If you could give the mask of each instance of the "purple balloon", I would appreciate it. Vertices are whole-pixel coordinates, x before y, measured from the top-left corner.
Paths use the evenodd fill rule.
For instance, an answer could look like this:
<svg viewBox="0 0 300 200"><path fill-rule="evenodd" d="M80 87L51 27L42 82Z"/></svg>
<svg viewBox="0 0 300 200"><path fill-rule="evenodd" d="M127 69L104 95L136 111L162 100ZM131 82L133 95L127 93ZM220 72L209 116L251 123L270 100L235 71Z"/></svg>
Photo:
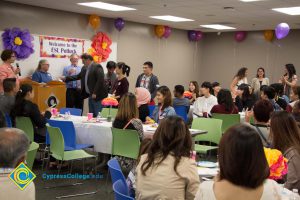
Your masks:
<svg viewBox="0 0 300 200"><path fill-rule="evenodd" d="M117 18L114 23L115 27L118 31L120 31L124 28L125 24L125 21L121 18Z"/></svg>
<svg viewBox="0 0 300 200"><path fill-rule="evenodd" d="M290 30L290 28L288 24L286 23L281 23L277 25L275 29L275 32L277 39L281 39L285 38L288 34Z"/></svg>
<svg viewBox="0 0 300 200"><path fill-rule="evenodd" d="M196 31L192 30L189 30L188 33L188 37L189 41L196 41Z"/></svg>
<svg viewBox="0 0 300 200"><path fill-rule="evenodd" d="M169 26L165 26L165 31L163 36L164 38L168 38L171 34L171 28Z"/></svg>
<svg viewBox="0 0 300 200"><path fill-rule="evenodd" d="M203 37L203 32L201 31L196 31L196 41L200 41Z"/></svg>
<svg viewBox="0 0 300 200"><path fill-rule="evenodd" d="M237 42L241 42L242 41L246 38L247 34L247 32L243 31L237 31L239 32L235 32L235 39Z"/></svg>

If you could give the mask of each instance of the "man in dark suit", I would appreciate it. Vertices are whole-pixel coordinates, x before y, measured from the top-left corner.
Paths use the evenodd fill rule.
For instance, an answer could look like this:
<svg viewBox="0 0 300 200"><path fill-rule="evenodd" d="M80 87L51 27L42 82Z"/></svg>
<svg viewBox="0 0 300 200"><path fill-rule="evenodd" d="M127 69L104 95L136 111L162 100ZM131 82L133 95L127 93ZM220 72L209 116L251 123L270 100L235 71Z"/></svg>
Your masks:
<svg viewBox="0 0 300 200"><path fill-rule="evenodd" d="M87 54L83 54L81 57L84 65L81 70L82 71L78 74L73 76L69 76L65 77L65 82L67 82L81 79L81 94L83 99L88 98L89 106L89 111L91 114L92 112L94 117L97 117L98 113L101 112L102 108L101 103L102 99L106 98L108 94L107 88L104 81L104 73L103 69L101 65L93 62L93 58L91 55Z"/></svg>

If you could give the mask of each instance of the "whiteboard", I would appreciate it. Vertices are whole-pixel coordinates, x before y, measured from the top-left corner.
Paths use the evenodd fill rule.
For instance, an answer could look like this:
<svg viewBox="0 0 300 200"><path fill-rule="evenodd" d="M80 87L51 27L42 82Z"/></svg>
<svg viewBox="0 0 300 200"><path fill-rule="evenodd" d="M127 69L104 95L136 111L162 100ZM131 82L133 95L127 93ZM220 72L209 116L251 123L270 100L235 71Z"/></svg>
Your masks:
<svg viewBox="0 0 300 200"><path fill-rule="evenodd" d="M32 74L37 67L40 59L45 59L49 61L50 67L48 72L52 75L53 79L55 79L60 76L62 75L63 69L66 66L70 65L70 62L68 58L50 58L40 57L40 51L39 36L41 35L30 34L33 36L34 40L33 39L34 47L34 53L30 55L30 57L24 60L17 60L13 65L15 66L16 63L18 63L20 67L22 76L27 76L32 75ZM110 47L112 51L109 57L106 62L100 63L103 67L105 74L106 72L106 63L111 60L116 62L117 60L117 43L113 41ZM86 52L91 45L91 40L83 39L84 41L84 51ZM0 45L0 50L2 53L3 49L3 45L2 38L1 36ZM78 63L80 67L81 66L83 65L81 59L80 59ZM0 35L2 35L3 31L0 31ZM59 37L65 37L63 36L56 36Z"/></svg>

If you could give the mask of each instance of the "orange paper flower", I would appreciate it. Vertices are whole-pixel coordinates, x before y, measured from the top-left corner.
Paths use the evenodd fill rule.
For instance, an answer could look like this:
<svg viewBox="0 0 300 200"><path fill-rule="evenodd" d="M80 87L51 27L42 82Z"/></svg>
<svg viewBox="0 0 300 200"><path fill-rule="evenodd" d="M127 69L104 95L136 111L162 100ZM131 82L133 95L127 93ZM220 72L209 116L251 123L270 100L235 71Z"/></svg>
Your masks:
<svg viewBox="0 0 300 200"><path fill-rule="evenodd" d="M192 94L193 95L190 91L185 91L183 95L184 95L185 98L190 98L188 99L192 98Z"/></svg>
<svg viewBox="0 0 300 200"><path fill-rule="evenodd" d="M102 32L98 32L93 38L92 44L90 49L88 49L88 53L93 56L95 62L99 63L104 62L108 59L109 56L112 51L110 48L111 43L112 45L112 41L109 37L109 36Z"/></svg>
<svg viewBox="0 0 300 200"><path fill-rule="evenodd" d="M287 161L288 161L282 154L279 150L267 148L264 148L264 150L268 163L270 170L270 174L269 178L275 180L277 180L282 179L285 174L287 174L288 170Z"/></svg>
<svg viewBox="0 0 300 200"><path fill-rule="evenodd" d="M106 98L102 100L102 105L105 106L118 106L118 102L115 98L109 97Z"/></svg>

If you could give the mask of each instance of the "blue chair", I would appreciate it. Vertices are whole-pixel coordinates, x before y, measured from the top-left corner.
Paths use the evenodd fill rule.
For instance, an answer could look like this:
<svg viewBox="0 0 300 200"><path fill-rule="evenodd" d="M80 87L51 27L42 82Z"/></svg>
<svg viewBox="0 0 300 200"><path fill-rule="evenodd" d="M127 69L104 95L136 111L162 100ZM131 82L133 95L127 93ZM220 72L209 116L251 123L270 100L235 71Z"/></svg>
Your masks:
<svg viewBox="0 0 300 200"><path fill-rule="evenodd" d="M12 128L12 122L10 117L8 113L5 113L6 126L10 128Z"/></svg>
<svg viewBox="0 0 300 200"><path fill-rule="evenodd" d="M151 117L156 106L154 105L148 105L149 111L149 116Z"/></svg>
<svg viewBox="0 0 300 200"><path fill-rule="evenodd" d="M121 170L121 168L118 162L114 157L113 159L109 160L107 164L108 164L109 172L111 175L112 183L113 185L116 181L121 180L126 187L126 189L125 193L122 194L129 195L129 189L127 185L126 180Z"/></svg>
<svg viewBox="0 0 300 200"><path fill-rule="evenodd" d="M77 116L81 116L82 114L82 110L77 108L61 108L60 110L60 114L65 114L66 112L70 112L71 115Z"/></svg>
<svg viewBox="0 0 300 200"><path fill-rule="evenodd" d="M187 121L188 115L187 117L188 111L188 107L186 106L174 106L174 109L177 115L182 118L186 123Z"/></svg>
<svg viewBox="0 0 300 200"><path fill-rule="evenodd" d="M115 200L133 200L135 199L131 197L126 194L127 190L126 186L123 182L122 180L120 180L116 181L113 185L113 189L115 198Z"/></svg>
<svg viewBox="0 0 300 200"><path fill-rule="evenodd" d="M60 128L61 131L63 135L65 143L65 146L73 148L69 150L78 150L87 148L91 148L95 147L91 144L76 144L76 134L74 126L72 121L64 121L52 120L48 120L48 123L50 126ZM65 149L66 151L66 148Z"/></svg>

